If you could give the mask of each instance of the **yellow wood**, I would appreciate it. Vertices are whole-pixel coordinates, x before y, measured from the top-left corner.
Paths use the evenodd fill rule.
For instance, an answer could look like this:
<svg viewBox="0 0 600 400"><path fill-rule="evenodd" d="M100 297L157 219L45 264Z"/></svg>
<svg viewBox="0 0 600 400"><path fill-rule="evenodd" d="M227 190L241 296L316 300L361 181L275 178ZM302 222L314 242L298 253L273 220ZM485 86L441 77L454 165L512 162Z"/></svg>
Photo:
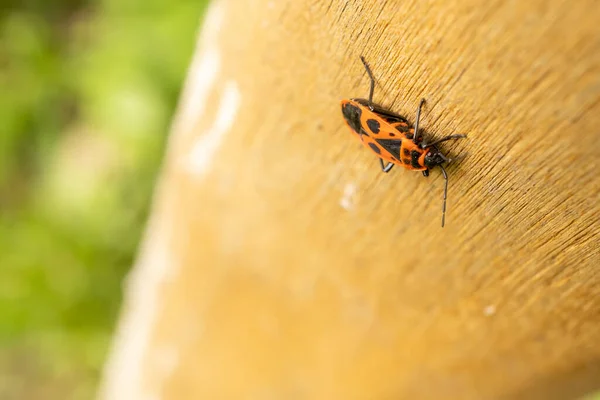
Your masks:
<svg viewBox="0 0 600 400"><path fill-rule="evenodd" d="M367 1L217 0L208 14L177 117L147 239L129 289L113 355L108 366L103 396L132 399L155 393L167 399L570 399L600 388L600 32L600 8L595 0L540 0L497 2L470 0L418 1ZM440 228L443 180L438 169L428 177L398 167L382 175L377 159L349 133L340 113L339 100L368 95L368 80L358 56L367 58L376 76L375 101L413 120L420 97L427 98L420 125L430 137L466 132L468 139L441 145L455 160L448 168L450 183L446 228Z"/></svg>

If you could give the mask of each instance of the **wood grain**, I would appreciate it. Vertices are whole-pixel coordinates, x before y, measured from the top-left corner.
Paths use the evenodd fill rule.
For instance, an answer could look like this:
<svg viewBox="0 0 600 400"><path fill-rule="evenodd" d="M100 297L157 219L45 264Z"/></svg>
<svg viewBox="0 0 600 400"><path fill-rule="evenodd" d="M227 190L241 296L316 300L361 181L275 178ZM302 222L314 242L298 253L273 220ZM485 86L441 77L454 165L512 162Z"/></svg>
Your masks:
<svg viewBox="0 0 600 400"><path fill-rule="evenodd" d="M106 371L102 397L134 399L152 394L167 399L572 399L600 388L600 22L600 8L594 0L479 1L475 0L415 1L228 1L216 1L207 17L176 122L147 237L130 282L114 350ZM367 58L376 76L375 101L413 120L420 97L427 98L421 125L429 137L466 132L468 139L442 146L456 160L449 166L450 184L446 228L439 228L443 179L435 169L429 178L398 168L382 175L375 155L365 150L345 128L339 107L342 98L367 96L369 84L358 56Z"/></svg>

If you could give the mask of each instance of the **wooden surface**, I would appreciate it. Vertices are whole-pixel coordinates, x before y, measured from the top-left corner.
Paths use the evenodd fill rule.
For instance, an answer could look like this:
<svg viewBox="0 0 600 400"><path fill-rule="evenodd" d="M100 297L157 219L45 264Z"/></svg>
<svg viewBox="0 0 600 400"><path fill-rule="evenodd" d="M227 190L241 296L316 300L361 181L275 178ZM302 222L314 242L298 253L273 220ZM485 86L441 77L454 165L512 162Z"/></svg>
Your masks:
<svg viewBox="0 0 600 400"><path fill-rule="evenodd" d="M293 399L572 399L600 388L600 8L596 1L541 0L496 2L469 0L423 1L361 1L231 0L214 2L206 18L174 128L145 244L126 287L126 301L100 396L109 399ZM427 98L421 125L429 137L466 132L470 138L442 146L456 161L448 168L450 183L446 228L439 228L443 182L438 169L427 178L399 167L383 175L376 159L345 128L338 103L342 98L367 96L368 82L358 56L369 60L376 78L375 100L413 121L419 98Z"/></svg>

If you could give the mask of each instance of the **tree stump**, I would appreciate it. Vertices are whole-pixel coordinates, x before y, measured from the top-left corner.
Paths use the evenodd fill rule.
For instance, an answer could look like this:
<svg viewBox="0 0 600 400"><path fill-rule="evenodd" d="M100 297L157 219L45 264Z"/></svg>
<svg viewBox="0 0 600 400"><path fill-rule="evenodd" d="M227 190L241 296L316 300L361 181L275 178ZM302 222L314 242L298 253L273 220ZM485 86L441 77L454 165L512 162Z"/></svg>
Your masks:
<svg viewBox="0 0 600 400"><path fill-rule="evenodd" d="M533 399L572 399L600 388L600 32L600 8L595 1L533 0L525 2L447 1L221 1L214 2L207 15L174 126L144 245L126 287L126 301L100 395L106 399ZM340 99L367 96L369 81L359 58L362 54L371 65L376 81L374 101L413 120L420 98L426 98L420 125L428 138L464 132L469 138L441 146L455 160L447 168L450 178L446 228L440 227L443 178L436 168L429 178L398 167L383 175L376 157L351 136L341 116Z"/></svg>

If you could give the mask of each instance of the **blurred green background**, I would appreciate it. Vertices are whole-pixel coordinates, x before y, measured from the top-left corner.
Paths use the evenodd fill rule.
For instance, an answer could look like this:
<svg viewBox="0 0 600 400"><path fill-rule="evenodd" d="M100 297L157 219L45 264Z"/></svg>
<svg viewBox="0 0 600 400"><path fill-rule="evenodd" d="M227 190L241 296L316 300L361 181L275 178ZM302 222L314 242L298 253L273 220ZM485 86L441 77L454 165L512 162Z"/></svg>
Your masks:
<svg viewBox="0 0 600 400"><path fill-rule="evenodd" d="M147 215L154 182L159 169L169 127L195 43L196 35L207 0L3 0L0 11L0 399L84 399L93 397L107 352L122 296L122 281L133 261Z"/></svg>
<svg viewBox="0 0 600 400"><path fill-rule="evenodd" d="M133 261L149 208L154 181L159 170L169 126L196 39L196 33L208 0L3 0L0 11L0 399L93 399L110 341L122 296L122 281ZM600 395L592 395L586 398L600 400Z"/></svg>

